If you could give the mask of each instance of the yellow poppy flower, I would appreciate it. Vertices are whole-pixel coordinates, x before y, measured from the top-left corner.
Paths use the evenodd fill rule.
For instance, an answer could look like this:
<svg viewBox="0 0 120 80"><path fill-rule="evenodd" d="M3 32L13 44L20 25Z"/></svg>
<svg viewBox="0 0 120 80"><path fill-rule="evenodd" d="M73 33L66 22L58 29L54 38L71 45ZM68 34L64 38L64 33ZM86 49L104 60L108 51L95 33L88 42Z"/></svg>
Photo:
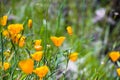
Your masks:
<svg viewBox="0 0 120 80"><path fill-rule="evenodd" d="M53 37L50 37L50 38L54 44L54 45L58 47L61 46L65 39L66 38L62 36L60 37L51 36Z"/></svg>
<svg viewBox="0 0 120 80"><path fill-rule="evenodd" d="M71 35L73 34L72 27L70 26L68 26L67 29L68 34Z"/></svg>
<svg viewBox="0 0 120 80"><path fill-rule="evenodd" d="M37 68L34 70L32 71L39 76L40 80L42 80L43 77L45 77L49 70L49 68L45 65L43 66L42 66L38 68Z"/></svg>
<svg viewBox="0 0 120 80"><path fill-rule="evenodd" d="M8 30L4 30L2 33L5 37L9 38L10 36Z"/></svg>
<svg viewBox="0 0 120 80"><path fill-rule="evenodd" d="M41 40L36 40L34 41L34 45L41 45L42 40L40 39Z"/></svg>
<svg viewBox="0 0 120 80"><path fill-rule="evenodd" d="M4 65L4 70L6 70L10 68L10 64L8 62L4 62L3 67Z"/></svg>
<svg viewBox="0 0 120 80"><path fill-rule="evenodd" d="M35 61L40 61L42 58L43 52L42 51L38 51L33 54L31 54L32 59L37 60Z"/></svg>
<svg viewBox="0 0 120 80"><path fill-rule="evenodd" d="M12 38L12 40L13 42L19 45L19 47L23 47L24 46L26 37L21 35L22 34L18 34L16 35Z"/></svg>
<svg viewBox="0 0 120 80"><path fill-rule="evenodd" d="M10 34L10 35L14 35L20 33L23 29L23 24L11 24L8 26L8 30Z"/></svg>
<svg viewBox="0 0 120 80"><path fill-rule="evenodd" d="M18 47L23 47L25 44L25 37L21 37L18 45L20 46Z"/></svg>
<svg viewBox="0 0 120 80"><path fill-rule="evenodd" d="M43 49L42 48L41 44L42 40L35 40L34 44L34 48L37 50L35 51L39 51Z"/></svg>
<svg viewBox="0 0 120 80"><path fill-rule="evenodd" d="M112 61L115 62L120 58L120 53L117 51L113 51L109 53L109 56Z"/></svg>
<svg viewBox="0 0 120 80"><path fill-rule="evenodd" d="M117 71L118 76L120 76L120 68L119 68L115 71Z"/></svg>
<svg viewBox="0 0 120 80"><path fill-rule="evenodd" d="M74 62L78 59L78 53L76 52L74 52L69 55L69 59Z"/></svg>
<svg viewBox="0 0 120 80"><path fill-rule="evenodd" d="M18 43L20 39L22 36L21 34L16 34L13 38L12 36L12 40L14 43Z"/></svg>
<svg viewBox="0 0 120 80"><path fill-rule="evenodd" d="M31 74L33 70L34 65L34 61L31 59L25 59L27 60L23 60L19 62L19 66L23 72L27 74Z"/></svg>
<svg viewBox="0 0 120 80"><path fill-rule="evenodd" d="M28 22L28 26L31 30L32 26L32 19L29 19Z"/></svg>
<svg viewBox="0 0 120 80"><path fill-rule="evenodd" d="M6 16L4 16L1 18L0 19L0 24L3 26L5 26L7 23L8 16L4 15Z"/></svg>

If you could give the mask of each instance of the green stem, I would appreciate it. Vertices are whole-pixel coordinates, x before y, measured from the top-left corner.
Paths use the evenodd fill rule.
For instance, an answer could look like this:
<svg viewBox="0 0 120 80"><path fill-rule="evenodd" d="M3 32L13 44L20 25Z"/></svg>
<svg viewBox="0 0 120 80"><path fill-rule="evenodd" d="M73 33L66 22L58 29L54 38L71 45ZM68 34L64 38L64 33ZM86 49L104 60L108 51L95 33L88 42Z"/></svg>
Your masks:
<svg viewBox="0 0 120 80"><path fill-rule="evenodd" d="M11 76L11 80L13 80L13 76L15 69L16 69L19 58L17 54L18 49L16 49L16 48L12 40L11 39L11 43L13 48L15 52L15 53L14 57L13 55L14 63L12 67L12 71L11 74L10 78ZM17 60L17 58L18 58L18 59Z"/></svg>
<svg viewBox="0 0 120 80"><path fill-rule="evenodd" d="M44 44L44 57L43 55L44 64L48 63L47 62L46 56L47 52L47 38L48 40L47 36L48 38L47 25L47 14L46 11L44 15L45 17L45 23L43 24L45 27L45 31ZM49 9L47 7L42 10L48 11L47 10ZM42 2L44 5L45 1L43 0Z"/></svg>
<svg viewBox="0 0 120 80"><path fill-rule="evenodd" d="M57 25L56 31L56 35L60 34L59 33L60 22L62 14L62 10L65 4L66 0L64 0L62 4L60 6L58 14Z"/></svg>
<svg viewBox="0 0 120 80"><path fill-rule="evenodd" d="M53 74L57 72L57 70L53 70L55 71L51 71L53 72L45 78L47 79L53 75Z"/></svg>
<svg viewBox="0 0 120 80"><path fill-rule="evenodd" d="M2 51L1 49L2 61L2 71L1 75L5 74L4 73L4 69L3 71L4 67L3 69L4 60L3 51L4 47L3 44L3 40L2 31L1 34L1 45ZM3 80L3 77L2 78Z"/></svg>
<svg viewBox="0 0 120 80"><path fill-rule="evenodd" d="M25 49L27 52L29 56L30 57L31 57L30 52L27 47L26 49L25 47Z"/></svg>
<svg viewBox="0 0 120 80"><path fill-rule="evenodd" d="M2 65L3 67L4 60L3 51L4 47L3 44L3 40L2 31L1 34L1 45L2 51L1 49L2 61Z"/></svg>
<svg viewBox="0 0 120 80"><path fill-rule="evenodd" d="M68 62L69 64L69 59L67 57L67 61L66 70L67 72Z"/></svg>
<svg viewBox="0 0 120 80"><path fill-rule="evenodd" d="M47 32L47 23L46 21L45 28L45 42L44 49L45 51L44 52L44 56L45 54L47 54L47 35L48 37ZM45 56L44 57L44 65L46 63L47 59L46 60Z"/></svg>
<svg viewBox="0 0 120 80"><path fill-rule="evenodd" d="M57 53L59 52L59 48L58 46L55 52L55 61L57 61ZM58 67L56 66L55 66L56 68ZM58 63L57 64L58 66Z"/></svg>

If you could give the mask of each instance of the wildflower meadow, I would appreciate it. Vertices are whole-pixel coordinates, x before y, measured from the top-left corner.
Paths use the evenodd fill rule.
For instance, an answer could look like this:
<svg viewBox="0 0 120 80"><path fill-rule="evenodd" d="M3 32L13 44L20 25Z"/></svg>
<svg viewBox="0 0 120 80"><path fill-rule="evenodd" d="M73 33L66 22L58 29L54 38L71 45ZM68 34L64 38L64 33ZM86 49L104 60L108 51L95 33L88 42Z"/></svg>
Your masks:
<svg viewBox="0 0 120 80"><path fill-rule="evenodd" d="M0 0L0 80L120 80L120 0Z"/></svg>

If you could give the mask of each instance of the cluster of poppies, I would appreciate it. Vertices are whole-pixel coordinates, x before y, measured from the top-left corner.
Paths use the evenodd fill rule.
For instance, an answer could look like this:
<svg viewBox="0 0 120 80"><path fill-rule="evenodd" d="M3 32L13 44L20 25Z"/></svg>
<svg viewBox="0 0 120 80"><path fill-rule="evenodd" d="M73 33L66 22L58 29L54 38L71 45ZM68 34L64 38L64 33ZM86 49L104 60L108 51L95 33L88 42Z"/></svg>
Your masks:
<svg viewBox="0 0 120 80"><path fill-rule="evenodd" d="M21 70L26 74L30 74L34 73L39 76L40 80L42 80L49 71L49 66L45 65L47 64L41 66L34 69L34 61L39 62L42 60L43 54L44 53L43 48L41 44L42 40L40 39L38 40L34 40L34 48L36 51L32 54L30 54L30 58L25 59L18 62L18 65ZM26 38L23 34L20 33L24 30L23 24L10 24L6 27L8 28L2 29L2 32L3 36L7 37L5 38L11 40L12 43L17 45L21 48L22 47L24 47ZM51 36L50 39L56 47L60 47L63 43L66 38L65 36L55 37L57 36ZM76 52L72 52L74 53L70 53L68 56L69 60L73 61L74 62L76 61L78 57L78 53ZM0 24L2 27L6 26L7 22L7 18L9 17L5 16L2 16L4 17L0 18ZM7 63L7 59L5 62L4 60L3 67L5 71L9 69L10 67L10 59ZM69 35L71 36L73 35L73 31L71 26L68 26L66 29ZM28 28L31 29L32 29L32 19L29 19L28 22ZM5 51L4 53L4 57L5 55L8 59L10 56L10 51Z"/></svg>

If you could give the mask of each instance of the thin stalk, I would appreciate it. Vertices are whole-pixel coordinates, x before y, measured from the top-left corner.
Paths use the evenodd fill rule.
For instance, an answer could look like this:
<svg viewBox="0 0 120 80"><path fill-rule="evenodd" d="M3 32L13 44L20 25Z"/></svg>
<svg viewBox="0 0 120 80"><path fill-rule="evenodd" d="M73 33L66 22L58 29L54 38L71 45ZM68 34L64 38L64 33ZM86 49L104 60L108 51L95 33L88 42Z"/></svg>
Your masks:
<svg viewBox="0 0 120 80"><path fill-rule="evenodd" d="M3 40L2 31L1 34L1 45L2 51L1 49L2 61L2 65L3 67L4 60L3 51L4 47L3 44Z"/></svg>
<svg viewBox="0 0 120 80"><path fill-rule="evenodd" d="M31 57L30 54L30 50L29 52L28 48L25 48L25 49L27 52L29 56L30 57Z"/></svg>
<svg viewBox="0 0 120 80"><path fill-rule="evenodd" d="M65 4L66 0L64 0L62 4L60 6L58 13L57 26L56 31L56 35L60 34L59 33L60 21L61 23L60 19L61 21L62 11L62 10Z"/></svg>
<svg viewBox="0 0 120 80"><path fill-rule="evenodd" d="M44 48L45 52L44 50L44 55L46 54L47 54L47 35L48 37L47 28L47 22L46 20L45 29L45 43ZM46 61L45 55L44 57L44 63L46 63L47 59ZM45 16L46 16L46 15L45 14Z"/></svg>
<svg viewBox="0 0 120 80"><path fill-rule="evenodd" d="M47 51L47 39L48 35L47 28L47 15L46 11L44 15L45 17L45 23L43 24L45 27L44 40L44 57L43 55L44 64L46 64L47 60L45 57L47 57L45 55ZM48 7L44 8L45 11L49 10L46 8ZM45 1L43 0L42 2L44 5Z"/></svg>
<svg viewBox="0 0 120 80"><path fill-rule="evenodd" d="M57 70L53 70L55 71L51 71L53 72L45 78L47 79L53 75L53 74L57 72Z"/></svg>
<svg viewBox="0 0 120 80"><path fill-rule="evenodd" d="M10 76L11 78L11 80L13 80L13 75L15 70L17 66L18 65L16 65L19 59L19 57L17 60L17 54L16 56L18 49L16 49L16 48L12 40L11 39L11 43L14 50L15 51L15 55L13 56L14 62L13 66L12 67L12 71Z"/></svg>
<svg viewBox="0 0 120 80"><path fill-rule="evenodd" d="M1 75L5 74L4 73L3 67L4 61L3 51L4 47L3 44L3 40L2 31L1 33L1 46L2 50L1 50L2 62L2 71ZM2 78L3 80L3 77Z"/></svg>

